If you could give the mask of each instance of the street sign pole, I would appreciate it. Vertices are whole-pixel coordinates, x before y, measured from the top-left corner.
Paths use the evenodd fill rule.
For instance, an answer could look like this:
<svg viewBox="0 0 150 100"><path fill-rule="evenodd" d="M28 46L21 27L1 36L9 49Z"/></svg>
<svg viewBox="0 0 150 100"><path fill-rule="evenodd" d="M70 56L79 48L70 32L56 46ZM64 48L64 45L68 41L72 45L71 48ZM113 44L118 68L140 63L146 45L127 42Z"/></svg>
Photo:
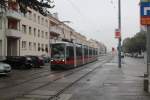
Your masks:
<svg viewBox="0 0 150 100"><path fill-rule="evenodd" d="M121 68L121 0L118 0L118 28L120 31L120 38L118 38L118 67Z"/></svg>
<svg viewBox="0 0 150 100"><path fill-rule="evenodd" d="M146 34L147 40L147 73L149 77L150 75L150 26L148 24L147 29L147 36Z"/></svg>
<svg viewBox="0 0 150 100"><path fill-rule="evenodd" d="M146 44L147 58L147 72L148 73L144 74L144 91L149 92L149 85L150 71L150 0L141 0L141 25L145 25L147 28L146 38L147 40Z"/></svg>

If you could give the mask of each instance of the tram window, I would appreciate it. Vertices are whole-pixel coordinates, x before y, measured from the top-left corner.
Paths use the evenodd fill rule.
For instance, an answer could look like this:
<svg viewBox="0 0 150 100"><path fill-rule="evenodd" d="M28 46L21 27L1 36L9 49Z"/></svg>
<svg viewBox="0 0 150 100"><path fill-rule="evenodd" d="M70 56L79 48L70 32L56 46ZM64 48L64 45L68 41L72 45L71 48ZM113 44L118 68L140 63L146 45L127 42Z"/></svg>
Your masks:
<svg viewBox="0 0 150 100"><path fill-rule="evenodd" d="M93 49L93 57L95 54L95 49Z"/></svg>
<svg viewBox="0 0 150 100"><path fill-rule="evenodd" d="M81 47L77 47L76 50L77 56L82 56L82 48Z"/></svg>
<svg viewBox="0 0 150 100"><path fill-rule="evenodd" d="M73 47L67 47L67 58L70 57L74 57L74 52Z"/></svg>
<svg viewBox="0 0 150 100"><path fill-rule="evenodd" d="M53 44L52 47L52 53L51 54L52 58L64 58L65 56L65 45L63 44Z"/></svg>
<svg viewBox="0 0 150 100"><path fill-rule="evenodd" d="M86 48L85 47L84 52L85 56L88 56L88 49Z"/></svg>
<svg viewBox="0 0 150 100"><path fill-rule="evenodd" d="M90 47L89 52L90 57L92 54L92 49Z"/></svg>

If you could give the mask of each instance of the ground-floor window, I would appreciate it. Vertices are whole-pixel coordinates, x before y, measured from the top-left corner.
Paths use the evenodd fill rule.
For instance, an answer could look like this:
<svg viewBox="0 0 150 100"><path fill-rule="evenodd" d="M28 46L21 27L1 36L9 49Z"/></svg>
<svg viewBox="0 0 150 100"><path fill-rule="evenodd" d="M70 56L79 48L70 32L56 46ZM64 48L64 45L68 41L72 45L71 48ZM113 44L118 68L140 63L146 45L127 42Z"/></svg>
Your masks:
<svg viewBox="0 0 150 100"><path fill-rule="evenodd" d="M29 42L29 50L32 50L32 42Z"/></svg>
<svg viewBox="0 0 150 100"><path fill-rule="evenodd" d="M0 40L0 56L2 56L2 40Z"/></svg>
<svg viewBox="0 0 150 100"><path fill-rule="evenodd" d="M26 41L22 41L22 49L24 49L24 51L27 47L27 42Z"/></svg>
<svg viewBox="0 0 150 100"><path fill-rule="evenodd" d="M0 17L0 29L2 29L2 17Z"/></svg>
<svg viewBox="0 0 150 100"><path fill-rule="evenodd" d="M34 50L35 52L36 50L36 43L33 44Z"/></svg>

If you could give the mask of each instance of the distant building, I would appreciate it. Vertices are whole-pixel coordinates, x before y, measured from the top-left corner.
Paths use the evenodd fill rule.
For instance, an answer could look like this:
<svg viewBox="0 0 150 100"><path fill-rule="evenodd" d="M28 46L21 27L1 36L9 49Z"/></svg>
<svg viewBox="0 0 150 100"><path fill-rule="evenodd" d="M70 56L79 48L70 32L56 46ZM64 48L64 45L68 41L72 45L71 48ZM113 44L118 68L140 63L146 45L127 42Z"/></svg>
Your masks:
<svg viewBox="0 0 150 100"><path fill-rule="evenodd" d="M104 54L108 51L107 50L106 46L102 43L96 40L90 39L89 42L90 46L91 46L98 49L98 54L101 55L99 54Z"/></svg>

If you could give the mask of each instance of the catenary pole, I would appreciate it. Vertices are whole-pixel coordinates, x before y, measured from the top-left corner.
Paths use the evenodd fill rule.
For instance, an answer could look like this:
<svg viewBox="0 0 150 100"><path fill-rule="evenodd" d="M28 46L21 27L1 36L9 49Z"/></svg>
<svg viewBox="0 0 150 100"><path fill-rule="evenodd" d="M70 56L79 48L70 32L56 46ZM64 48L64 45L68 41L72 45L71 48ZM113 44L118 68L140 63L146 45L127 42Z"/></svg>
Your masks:
<svg viewBox="0 0 150 100"><path fill-rule="evenodd" d="M118 67L121 68L121 0L118 0L118 28L120 31L120 38L118 38Z"/></svg>

